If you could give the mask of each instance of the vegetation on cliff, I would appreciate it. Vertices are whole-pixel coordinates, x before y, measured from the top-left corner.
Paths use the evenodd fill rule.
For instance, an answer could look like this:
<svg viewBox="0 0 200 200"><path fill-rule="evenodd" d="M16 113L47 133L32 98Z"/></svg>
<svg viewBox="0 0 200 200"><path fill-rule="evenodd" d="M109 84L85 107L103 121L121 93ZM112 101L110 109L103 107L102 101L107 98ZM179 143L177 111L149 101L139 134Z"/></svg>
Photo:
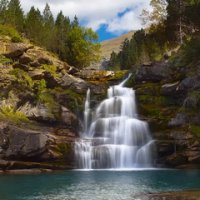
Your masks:
<svg viewBox="0 0 200 200"><path fill-rule="evenodd" d="M59 58L78 68L82 68L88 66L93 62L98 61L99 57L100 46L97 42L98 38L97 34L93 32L93 30L89 28L81 27L79 23L78 18L75 16L73 21L70 21L69 17L64 16L61 10L58 14L55 20L52 13L48 4L47 3L42 14L37 8L31 7L30 11L25 15L20 5L20 0L0 0L0 33L4 33L12 36L13 42L20 42L21 38L17 32L12 29L16 28L20 33L24 35L35 43L46 48L46 49L55 53L59 56Z"/></svg>

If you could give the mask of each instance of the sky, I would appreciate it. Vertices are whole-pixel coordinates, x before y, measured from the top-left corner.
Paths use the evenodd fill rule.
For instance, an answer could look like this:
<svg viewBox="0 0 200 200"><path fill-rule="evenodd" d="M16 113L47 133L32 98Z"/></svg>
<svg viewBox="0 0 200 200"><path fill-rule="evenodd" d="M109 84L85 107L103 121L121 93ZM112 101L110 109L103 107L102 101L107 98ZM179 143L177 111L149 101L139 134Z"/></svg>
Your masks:
<svg viewBox="0 0 200 200"><path fill-rule="evenodd" d="M63 11L64 15L69 16L71 20L76 15L79 19L82 26L90 27L99 34L99 40L101 41L109 39L116 37L133 30L137 30L143 27L140 19L140 15L143 9L148 9L150 8L149 4L151 0L21 0L21 5L25 12L29 11L31 6L38 8L43 12L46 3L48 3L55 18L57 14L61 9Z"/></svg>

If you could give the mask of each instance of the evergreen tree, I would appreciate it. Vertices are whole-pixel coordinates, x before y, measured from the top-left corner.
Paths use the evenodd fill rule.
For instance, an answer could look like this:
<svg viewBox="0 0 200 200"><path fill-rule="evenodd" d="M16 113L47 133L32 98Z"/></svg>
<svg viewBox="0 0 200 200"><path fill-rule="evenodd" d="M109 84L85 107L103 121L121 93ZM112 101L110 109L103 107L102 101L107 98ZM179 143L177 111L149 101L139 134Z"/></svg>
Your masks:
<svg viewBox="0 0 200 200"><path fill-rule="evenodd" d="M27 37L35 41L36 43L41 44L42 40L43 22L42 16L38 8L37 10L33 7L32 6L26 17L25 24L25 28Z"/></svg>
<svg viewBox="0 0 200 200"><path fill-rule="evenodd" d="M10 0L9 5L8 3L8 8L6 12L6 23L15 27L17 30L22 31L23 31L24 22L24 18L22 9L20 3L20 1L18 0Z"/></svg>
<svg viewBox="0 0 200 200"><path fill-rule="evenodd" d="M0 23L3 24L6 22L6 13L9 1L7 0L0 0Z"/></svg>

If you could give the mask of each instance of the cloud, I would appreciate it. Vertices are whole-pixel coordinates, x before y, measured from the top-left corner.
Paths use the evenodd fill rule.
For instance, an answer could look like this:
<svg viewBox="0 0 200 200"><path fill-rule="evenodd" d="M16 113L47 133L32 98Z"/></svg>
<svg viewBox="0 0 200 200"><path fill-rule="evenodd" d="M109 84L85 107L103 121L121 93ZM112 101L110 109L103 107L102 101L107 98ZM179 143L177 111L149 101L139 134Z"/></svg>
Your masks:
<svg viewBox="0 0 200 200"><path fill-rule="evenodd" d="M107 25L107 31L113 33L120 33L141 28L141 24L139 18L140 12L141 14L142 9L148 9L150 0L27 0L21 0L21 4L23 8L27 13L31 6L34 6L42 11L48 2L55 17L60 10L62 10L64 14L72 19L76 14L80 21L84 23L88 27L90 27L97 31L102 25Z"/></svg>

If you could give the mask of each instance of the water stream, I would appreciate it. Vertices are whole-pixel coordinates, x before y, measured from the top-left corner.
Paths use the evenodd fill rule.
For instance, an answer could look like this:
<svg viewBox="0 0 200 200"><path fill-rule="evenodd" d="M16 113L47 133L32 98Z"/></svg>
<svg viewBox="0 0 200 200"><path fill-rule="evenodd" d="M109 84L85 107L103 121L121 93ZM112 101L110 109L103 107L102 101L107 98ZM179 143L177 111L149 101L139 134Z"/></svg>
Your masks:
<svg viewBox="0 0 200 200"><path fill-rule="evenodd" d="M84 120L84 131L80 133L80 139L76 141L75 148L75 152L78 168L87 169L101 169L110 168L114 169L131 168L139 168L152 167L152 152L154 144L150 134L147 122L138 119L135 95L135 91L132 89L124 86L130 77L130 76L118 85L112 86L108 89L107 99L103 100L98 106L93 113L93 118L92 115L92 111L90 108L90 90L88 89L85 103Z"/></svg>

